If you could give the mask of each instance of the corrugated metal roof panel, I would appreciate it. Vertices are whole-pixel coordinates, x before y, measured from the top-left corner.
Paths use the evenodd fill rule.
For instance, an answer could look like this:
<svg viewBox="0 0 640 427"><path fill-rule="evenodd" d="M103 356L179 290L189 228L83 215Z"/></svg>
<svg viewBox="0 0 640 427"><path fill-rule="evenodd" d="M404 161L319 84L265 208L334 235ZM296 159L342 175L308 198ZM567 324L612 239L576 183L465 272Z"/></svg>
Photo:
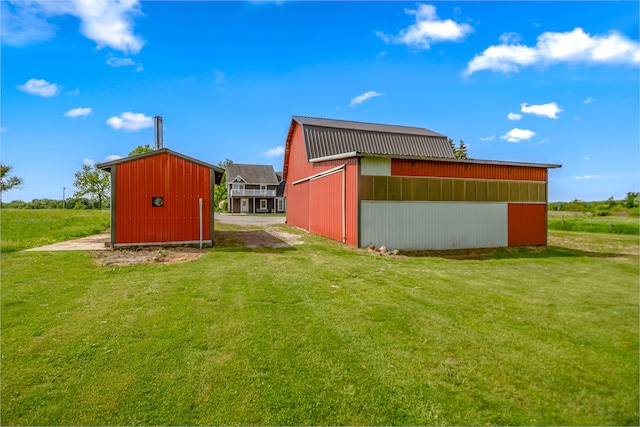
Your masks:
<svg viewBox="0 0 640 427"><path fill-rule="evenodd" d="M424 129L384 125L371 125L356 127L328 127L311 124L323 119L314 119L312 121L303 125L304 138L309 160L353 152L365 154L387 155L391 157L396 155L405 156L454 158L451 147L446 137ZM408 134L398 130L409 130ZM393 128L393 132L388 130Z"/></svg>
<svg viewBox="0 0 640 427"><path fill-rule="evenodd" d="M306 117L304 116L293 116L293 120L302 125L306 125L339 129L344 130L351 130L366 131L388 133L394 133L427 136L445 137L446 136L424 128L370 123L330 119Z"/></svg>

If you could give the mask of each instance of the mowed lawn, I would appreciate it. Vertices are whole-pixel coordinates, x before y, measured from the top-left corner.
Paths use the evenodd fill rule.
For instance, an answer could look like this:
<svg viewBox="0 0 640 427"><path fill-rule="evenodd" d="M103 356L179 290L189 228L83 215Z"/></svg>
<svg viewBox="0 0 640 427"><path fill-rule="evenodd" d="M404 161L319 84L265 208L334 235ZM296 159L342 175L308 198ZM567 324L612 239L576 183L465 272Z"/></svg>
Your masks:
<svg viewBox="0 0 640 427"><path fill-rule="evenodd" d="M304 233L305 244L283 249L242 247L225 240L198 259L180 264L156 264L119 267L98 265L90 252L3 252L1 277L2 425L48 425L620 425L638 425L639 331L638 236L550 232L553 243L548 248L520 248L468 253L440 253L395 259L373 255ZM3 237L14 226L2 215ZM34 238L26 235L22 237L27 247ZM284 232L301 232L283 225Z"/></svg>

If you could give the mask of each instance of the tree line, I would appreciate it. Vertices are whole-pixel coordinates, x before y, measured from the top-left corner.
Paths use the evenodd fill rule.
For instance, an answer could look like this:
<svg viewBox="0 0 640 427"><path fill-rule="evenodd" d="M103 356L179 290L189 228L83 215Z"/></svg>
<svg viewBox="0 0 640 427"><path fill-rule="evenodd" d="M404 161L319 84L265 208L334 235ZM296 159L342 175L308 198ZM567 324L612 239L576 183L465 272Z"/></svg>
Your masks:
<svg viewBox="0 0 640 427"><path fill-rule="evenodd" d="M639 216L640 192L628 192L625 198L617 200L611 197L606 200L598 201L582 201L578 199L568 202L552 202L548 203L548 210L587 213L597 216L606 216L614 214L617 212L624 212L632 216Z"/></svg>

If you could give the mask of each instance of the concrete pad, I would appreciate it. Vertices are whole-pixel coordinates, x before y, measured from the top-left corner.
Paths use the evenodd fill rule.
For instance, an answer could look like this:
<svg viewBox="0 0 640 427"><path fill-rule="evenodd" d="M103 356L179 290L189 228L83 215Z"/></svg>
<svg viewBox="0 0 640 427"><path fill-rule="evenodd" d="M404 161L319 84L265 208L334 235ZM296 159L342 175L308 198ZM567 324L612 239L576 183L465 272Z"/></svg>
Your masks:
<svg viewBox="0 0 640 427"><path fill-rule="evenodd" d="M87 251L104 250L109 249L106 245L106 243L110 242L110 234L98 234L68 241L56 243L36 248L27 249L24 251Z"/></svg>

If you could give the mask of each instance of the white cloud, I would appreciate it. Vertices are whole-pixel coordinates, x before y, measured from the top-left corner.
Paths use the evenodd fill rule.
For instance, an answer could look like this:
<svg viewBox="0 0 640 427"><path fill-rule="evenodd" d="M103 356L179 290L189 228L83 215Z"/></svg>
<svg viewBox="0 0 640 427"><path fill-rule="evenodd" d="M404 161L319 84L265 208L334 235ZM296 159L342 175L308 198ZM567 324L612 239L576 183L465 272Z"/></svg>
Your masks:
<svg viewBox="0 0 640 427"><path fill-rule="evenodd" d="M2 1L1 4L1 26L0 24L2 43L4 44L21 47L36 41L47 40L53 37L55 33L55 27L47 22L45 17L40 12L38 5L27 2L22 3Z"/></svg>
<svg viewBox="0 0 640 427"><path fill-rule="evenodd" d="M280 156L284 154L284 147L282 146L279 146L272 148L261 154L262 155L266 157L276 157Z"/></svg>
<svg viewBox="0 0 640 427"><path fill-rule="evenodd" d="M592 103L596 102L596 100L592 98L588 97L584 102L586 104Z"/></svg>
<svg viewBox="0 0 640 427"><path fill-rule="evenodd" d="M490 135L492 136L484 137L480 137L480 140L483 141L493 141L495 139L495 135Z"/></svg>
<svg viewBox="0 0 640 427"><path fill-rule="evenodd" d="M507 117L509 120L516 121L521 119L522 117L522 115L510 112Z"/></svg>
<svg viewBox="0 0 640 427"><path fill-rule="evenodd" d="M521 112L550 118L557 119L557 113L564 111L554 102L550 103L539 105L533 105L529 106L526 102L521 104Z"/></svg>
<svg viewBox="0 0 640 427"><path fill-rule="evenodd" d="M153 127L153 119L141 113L125 112L118 117L115 116L108 119L107 122L111 127L117 130L134 131L138 131L144 128Z"/></svg>
<svg viewBox="0 0 640 427"><path fill-rule="evenodd" d="M640 64L640 44L615 31L603 36L592 36L580 28L576 28L572 31L563 33L553 32L545 32L538 37L536 45L532 47L523 45L511 37L501 36L500 40L505 44L491 46L471 60L463 74L467 76L484 69L506 73L519 71L521 67L537 64L542 65L564 62L596 64Z"/></svg>
<svg viewBox="0 0 640 427"><path fill-rule="evenodd" d="M597 175L584 175L582 176L576 176L575 178L576 180L587 179L596 179L600 177Z"/></svg>
<svg viewBox="0 0 640 427"><path fill-rule="evenodd" d="M217 69L213 71L215 83L218 85L219 85L225 82L226 75L225 74L223 71Z"/></svg>
<svg viewBox="0 0 640 427"><path fill-rule="evenodd" d="M31 94L43 97L51 97L57 95L59 92L59 87L54 83L50 83L42 79L35 79L33 78L28 80L25 84L18 86L18 89Z"/></svg>
<svg viewBox="0 0 640 427"><path fill-rule="evenodd" d="M105 157L102 162L108 162L120 159L122 158L122 156L116 155L110 155L106 157Z"/></svg>
<svg viewBox="0 0 640 427"><path fill-rule="evenodd" d="M369 91L352 99L350 103L350 107L354 107L359 104L373 97L382 96L382 94L376 91Z"/></svg>
<svg viewBox="0 0 640 427"><path fill-rule="evenodd" d="M79 117L85 117L93 112L91 108L76 108L68 111L63 115L66 117L76 118Z"/></svg>
<svg viewBox="0 0 640 427"><path fill-rule="evenodd" d="M442 20L437 16L435 6L422 4L418 4L417 10L404 9L406 14L415 15L416 23L405 29L401 30L397 36L391 36L379 31L375 33L387 43L403 44L420 49L429 49L432 43L447 41L459 41L473 31L472 27L465 23L459 24L450 19Z"/></svg>
<svg viewBox="0 0 640 427"><path fill-rule="evenodd" d="M499 37L499 41L503 44L508 44L519 43L522 39L522 38L518 33L512 32L508 32L510 33L504 33Z"/></svg>
<svg viewBox="0 0 640 427"><path fill-rule="evenodd" d="M132 66L136 65L136 62L129 58L122 58L116 57L112 55L108 55L107 64L113 67Z"/></svg>
<svg viewBox="0 0 640 427"><path fill-rule="evenodd" d="M126 57L116 57L111 54L107 55L107 59L106 63L110 66L116 68L121 67L136 66L135 72L139 72L143 70L142 64L137 62L130 58Z"/></svg>
<svg viewBox="0 0 640 427"><path fill-rule="evenodd" d="M95 161L91 159L85 158L82 163L83 165L90 166L94 166L96 162Z"/></svg>
<svg viewBox="0 0 640 427"><path fill-rule="evenodd" d="M517 128L514 128L501 137L500 138L509 142L519 142L523 140L527 140L532 138L536 133L530 130L525 130Z"/></svg>
<svg viewBox="0 0 640 427"><path fill-rule="evenodd" d="M588 160L586 161L590 160L590 158L586 156L585 155L584 160Z"/></svg>
<svg viewBox="0 0 640 427"><path fill-rule="evenodd" d="M76 88L77 89L71 90L73 91L66 92L66 95L78 95L80 92L80 90Z"/></svg>
<svg viewBox="0 0 640 427"><path fill-rule="evenodd" d="M48 19L57 16L72 15L80 20L80 31L86 37L96 42L99 50L106 46L125 53L138 53L145 43L138 35L133 34L133 18L141 15L139 0L60 0L56 1L44 0L33 0L21 2L12 2L8 5L2 2L2 34L3 42L16 46L21 46L34 41L51 39L55 33L55 27L47 22Z"/></svg>

